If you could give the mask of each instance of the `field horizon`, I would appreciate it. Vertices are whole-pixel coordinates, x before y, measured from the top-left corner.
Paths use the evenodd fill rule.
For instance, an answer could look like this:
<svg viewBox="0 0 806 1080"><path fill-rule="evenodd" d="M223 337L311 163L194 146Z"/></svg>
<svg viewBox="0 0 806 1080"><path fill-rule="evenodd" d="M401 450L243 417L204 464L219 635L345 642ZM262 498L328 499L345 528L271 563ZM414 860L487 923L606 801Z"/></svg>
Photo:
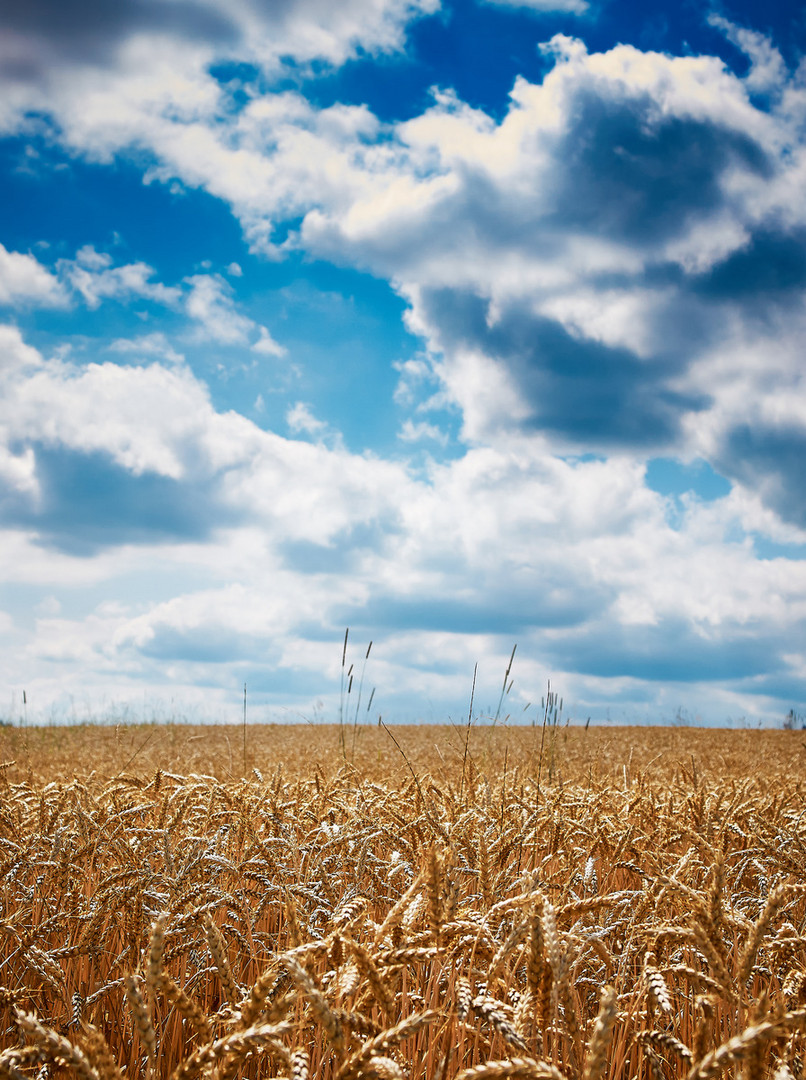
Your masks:
<svg viewBox="0 0 806 1080"><path fill-rule="evenodd" d="M790 771L798 762L806 771L806 735L798 729L742 729L648 725L505 725L473 721L472 725L436 724L247 724L186 724L154 723L0 727L0 761L6 762L5 777L23 776L29 765L40 779L71 771L75 779L93 773L110 778L120 771L151 775L156 769L189 773L200 772L224 781L250 776L253 769L270 773L280 764L287 775L307 775L316 764L336 770L346 764L369 775L410 774L411 768L429 773L443 773L466 757L480 773L512 772L518 762L537 768L541 754L552 754L553 768L563 783L621 770L627 765L649 762L653 774L670 777L694 760L700 770L713 771L717 764L726 773L746 770L751 759L755 772L774 775Z"/></svg>

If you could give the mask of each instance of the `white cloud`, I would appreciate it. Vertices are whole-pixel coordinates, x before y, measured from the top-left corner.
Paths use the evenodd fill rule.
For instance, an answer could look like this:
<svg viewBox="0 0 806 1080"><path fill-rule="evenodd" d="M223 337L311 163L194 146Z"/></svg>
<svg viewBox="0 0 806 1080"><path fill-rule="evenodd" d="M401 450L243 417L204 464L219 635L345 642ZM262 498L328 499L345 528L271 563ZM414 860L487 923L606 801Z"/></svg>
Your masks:
<svg viewBox="0 0 806 1080"><path fill-rule="evenodd" d="M163 116L182 123L217 114L221 97L219 84L206 73L212 63L233 61L258 65L268 76L277 76L289 60L293 71L312 62L339 65L358 54L397 51L405 44L407 27L415 20L439 10L439 0L346 0L336 5L320 0L297 0L292 4L254 4L246 0L227 3L189 0L183 7L133 5L124 12L72 11L69 32L65 32L58 15L48 19L46 7L7 6L0 14L0 58L5 75L0 116L0 130L17 131L34 111L55 117L67 142L104 161L120 147L139 143L146 130L155 133L173 125L160 123ZM239 89L244 83L235 78L225 93Z"/></svg>
<svg viewBox="0 0 806 1080"><path fill-rule="evenodd" d="M30 375L31 371L41 366L42 358L38 351L24 342L20 330L15 326L0 324L0 380L20 374Z"/></svg>
<svg viewBox="0 0 806 1080"><path fill-rule="evenodd" d="M254 352L279 358L286 354L285 348L274 340L268 330L238 311L232 288L220 275L208 275L198 274L184 280L191 287L185 303L187 312L199 325L198 336L203 340L210 340L227 345L249 345ZM250 346L250 341L256 334L257 338Z"/></svg>
<svg viewBox="0 0 806 1080"><path fill-rule="evenodd" d="M380 628L388 642L382 670L401 693L415 681L428 692L464 695L472 662L515 635L532 655L529 692L539 691L550 666L581 702L615 685L661 702L655 682L679 679L686 664L700 681L696 698L716 716L727 700L763 713L766 676L798 672L806 598L803 562L756 559L749 530L786 542L803 542L796 518L798 453L787 485L765 463L770 433L805 428L800 365L802 285L768 285L773 301L737 297L716 271L741 281L745 258L770 268L803 220L802 102L793 82L766 112L750 100L780 77L774 49L731 30L754 62L749 79L735 78L716 57L666 57L624 45L593 55L577 40L559 35L548 45L556 64L540 86L518 79L501 122L441 90L423 115L393 126L354 106L317 109L296 92L266 93L252 85L223 88L209 75L212 30L180 43L167 25L120 31L104 23L97 32L108 44L101 65L86 34L63 41L17 30L19 53L38 74L10 88L0 109L10 129L30 107L54 118L54 137L98 162L131 147L155 160L149 178L200 187L231 205L255 249L275 258L295 247L385 276L409 303L408 325L425 338L424 360L401 365L398 401L423 412L424 397L461 408L467 452L420 477L401 464L348 453L303 401L287 412L289 439L213 408L207 388L170 355L170 344L150 335L115 349L159 361L134 368L42 358L11 327L0 330L0 467L4 488L6 572L52 593L54 580L141 584L118 608L41 619L40 634L13 661L40 678L41 693L59 694L51 665L77 657L97 687L118 686L120 678L169 680L185 694L215 657L271 657L272 671L311 673L325 655L310 626ZM210 5L222 48L271 66L285 53L337 63L361 48L399 48L408 21L436 4L307 1L269 11ZM59 272L89 306L141 297L185 311L205 339L280 356L281 345L239 308L223 276L202 273L168 288L142 262L116 268L108 255L84 247ZM712 504L662 499L643 485L644 459L659 446L736 470L732 494ZM107 504L130 490L137 521L115 532ZM49 280L28 260L28 296L47 296ZM435 425L410 418L401 439L431 436ZM63 507L64 492L83 498L80 528ZM92 560L69 552L82 532L98 547ZM303 227L280 244L274 226L300 216ZM99 473L95 502L81 485L84 466ZM730 448L748 431L746 458ZM164 567L170 584L154 584L155 566ZM580 458L605 449L609 460ZM251 54L238 46L248 29Z"/></svg>
<svg viewBox="0 0 806 1080"><path fill-rule="evenodd" d="M744 80L747 86L752 92L769 93L779 93L787 81L788 74L786 65L780 52L764 34L740 26L713 12L708 17L708 22L723 32L729 40L751 60L751 69Z"/></svg>
<svg viewBox="0 0 806 1080"><path fill-rule="evenodd" d="M303 433L314 436L319 436L326 432L328 425L323 421L315 417L309 405L303 402L297 402L286 412L286 422L291 433L296 434Z"/></svg>
<svg viewBox="0 0 806 1080"><path fill-rule="evenodd" d="M156 363L144 368L122 367L115 364L91 364L82 369L58 359L46 361L34 350L23 344L15 328L1 328L0 338L10 345L21 362L8 364L9 348L0 347L5 366L0 367L3 395L0 404L0 429L9 444L34 443L61 446L87 454L102 451L123 467L139 475L149 470L167 477L181 478L186 468L185 451L189 438L210 408L207 392L184 368L167 369Z"/></svg>
<svg viewBox="0 0 806 1080"><path fill-rule="evenodd" d="M23 305L50 307L66 306L67 296L60 282L54 275L41 265L33 255L10 251L0 244L0 305L18 306Z"/></svg>
<svg viewBox="0 0 806 1080"><path fill-rule="evenodd" d="M444 446L448 443L448 434L435 425L424 421L414 421L408 418L403 424L398 434L398 438L403 442L414 443L424 441L432 441Z"/></svg>
<svg viewBox="0 0 806 1080"><path fill-rule="evenodd" d="M111 255L98 252L88 245L79 250L74 260L60 259L57 268L63 280L80 295L91 310L97 309L104 300L117 300L123 302L136 298L150 300L165 306L176 306L180 298L180 289L151 281L156 271L145 263L139 262L113 267Z"/></svg>
<svg viewBox="0 0 806 1080"><path fill-rule="evenodd" d="M255 326L252 320L237 311L231 287L219 275L195 275L186 279L190 287L190 292L186 300L186 312L200 324L204 336L223 344L244 345L248 343L249 337Z"/></svg>
<svg viewBox="0 0 806 1080"><path fill-rule="evenodd" d="M265 326L259 326L259 339L251 346L252 350L261 354L281 358L287 354L287 349L274 340L274 339Z"/></svg>
<svg viewBox="0 0 806 1080"><path fill-rule="evenodd" d="M146 335L142 335L132 339L117 339L111 342L108 347L110 351L127 356L138 358L148 357L163 360L173 364L180 364L184 362L184 356L176 351L163 332L154 332Z"/></svg>
<svg viewBox="0 0 806 1080"><path fill-rule="evenodd" d="M399 710L410 696L413 665L422 665L417 686L440 704L464 698L474 660L498 656L517 639L524 657L522 703L540 691L549 672L571 702L595 701L597 679L629 677L656 709L664 699L651 674L670 655L701 656L697 707L724 720L724 686L741 686L746 633L765 643L759 671L801 662L795 630L806 617L806 563L756 560L750 542L730 540L742 526L763 527L763 510L738 489L716 503L684 505L675 528L668 523L668 501L643 486L643 466L621 457L606 461L563 461L535 442L475 448L416 477L399 464L261 430L243 417L215 411L202 384L184 368L91 365L84 369L41 357L9 329L4 339L18 362L6 365L0 404L1 446L21 448L31 480L41 483L37 498L21 483L20 498L31 496L35 512L1 535L5 574L61 604L61 610L41 610L35 637L21 633L13 663L40 700L58 701L67 686L89 685L94 693L124 694L139 681L171 681L173 694L192 701L200 670L234 673L268 666L289 702L302 700L339 660L320 636L348 624L379 642L375 681ZM72 453L95 455L119 465L118 486L161 475L174 483L170 498L202 515L189 536L175 517L138 542L125 530L89 559L70 555L71 536L104 536L109 497L87 504L80 486L68 489L83 508L81 517L63 523L48 469ZM93 581L115 600L87 614L72 611L68 586ZM163 489L134 488L140 522L166 512ZM302 402L286 417L293 433L320 436L324 426ZM748 692L739 700L746 712L768 705ZM225 685L210 699L225 702Z"/></svg>
<svg viewBox="0 0 806 1080"><path fill-rule="evenodd" d="M589 8L588 0L483 0L483 2L497 6L527 9L540 13L547 12L567 12L572 14L581 15L587 12Z"/></svg>

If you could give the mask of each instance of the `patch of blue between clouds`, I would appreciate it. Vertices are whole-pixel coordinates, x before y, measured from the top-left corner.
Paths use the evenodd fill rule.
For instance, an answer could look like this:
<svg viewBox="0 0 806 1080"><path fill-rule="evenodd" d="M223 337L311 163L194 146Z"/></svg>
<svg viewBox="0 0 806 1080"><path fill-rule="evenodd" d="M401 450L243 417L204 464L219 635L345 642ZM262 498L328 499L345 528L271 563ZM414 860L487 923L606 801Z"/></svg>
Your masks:
<svg viewBox="0 0 806 1080"><path fill-rule="evenodd" d="M120 155L111 163L93 164L54 150L44 137L0 139L0 172L3 176L3 198L0 202L0 235L7 249L22 251L33 250L45 264L59 257L73 258L77 249L88 244L115 257L116 263L142 260L156 267L161 280L170 283L194 271L205 259L222 266L245 257L247 250L239 225L224 202L202 191L156 182L145 184L142 175L150 162Z"/></svg>
<svg viewBox="0 0 806 1080"><path fill-rule="evenodd" d="M539 51L537 45L559 31L570 34L578 32L578 18L567 13L546 13L537 18L525 9L497 7L464 0L460 3L445 2L439 14L416 21L409 29L406 52L378 57L362 54L334 72L315 68L298 72L299 84L306 97L319 107L328 107L336 103L366 104L380 120L391 123L421 114L431 104L431 86L454 89L461 100L499 120L504 117L516 73L536 83L552 65Z"/></svg>
<svg viewBox="0 0 806 1080"><path fill-rule="evenodd" d="M558 33L583 38L590 52L604 52L628 40L641 49L680 55L716 55L740 75L746 74L750 61L720 31L707 23L708 7L693 3L679 4L670 19L667 3L654 0L642 4L639 21L633 0L593 0L583 14L490 4L478 0L444 0L438 14L418 19L408 28L406 48L399 53L377 56L361 53L335 71L320 63L298 67L289 61L282 79L273 84L273 89L300 89L313 104L325 108L337 103L368 106L381 121L392 123L419 115L429 104L431 86L454 89L461 100L500 121L505 114L516 75L539 84L555 62L538 47ZM801 4L782 0L767 6L761 19L757 0L726 0L718 5L720 14L736 23L769 31L793 69L800 60L806 35L806 18ZM221 82L250 76L246 65L215 69Z"/></svg>
<svg viewBox="0 0 806 1080"><path fill-rule="evenodd" d="M687 463L671 458L658 457L648 460L645 477L645 484L652 490L662 495L678 497L691 492L704 502L713 501L727 495L731 489L731 484L727 479L713 469L707 461L699 458Z"/></svg>
<svg viewBox="0 0 806 1080"><path fill-rule="evenodd" d="M409 454L410 448L400 445L396 435L409 412L393 401L399 375L395 365L415 357L423 343L407 331L403 319L406 305L387 282L367 273L322 262L310 262L295 254L280 264L286 280L279 285L276 268L253 262L247 262L237 288L245 311L258 322L265 322L274 336L287 350L287 357L263 361L242 378L249 387L251 401L228 396L223 387L213 388L216 406L239 407L259 423L263 421L249 409L258 391L263 395L268 425L283 433L285 426L277 412L298 399L306 403L315 417L342 436L347 449L359 453L367 451L393 457ZM459 422L442 409L440 415L423 417L453 438ZM428 449L441 457L456 455L458 451L429 443ZM288 367L289 375L277 386L278 374Z"/></svg>
<svg viewBox="0 0 806 1080"><path fill-rule="evenodd" d="M758 558L764 560L770 560L780 558L790 560L806 560L806 544L786 543L777 542L756 533L750 533L755 553Z"/></svg>

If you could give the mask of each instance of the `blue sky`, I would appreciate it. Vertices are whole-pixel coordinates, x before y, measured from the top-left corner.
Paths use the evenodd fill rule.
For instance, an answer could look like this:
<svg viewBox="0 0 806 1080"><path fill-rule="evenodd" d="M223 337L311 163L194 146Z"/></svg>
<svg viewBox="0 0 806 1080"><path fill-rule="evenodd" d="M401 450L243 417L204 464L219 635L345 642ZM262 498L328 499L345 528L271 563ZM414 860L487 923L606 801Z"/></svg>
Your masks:
<svg viewBox="0 0 806 1080"><path fill-rule="evenodd" d="M463 719L478 662L477 710L494 713L513 644L518 645L504 714L531 721L550 679L571 719L618 722L779 723L790 709L806 713L806 15L796 3L630 3L614 0L151 0L25 0L0 10L0 623L2 715L40 720L114 716L237 720L244 682L253 720L337 718L344 629L357 679L370 641L360 720Z"/></svg>

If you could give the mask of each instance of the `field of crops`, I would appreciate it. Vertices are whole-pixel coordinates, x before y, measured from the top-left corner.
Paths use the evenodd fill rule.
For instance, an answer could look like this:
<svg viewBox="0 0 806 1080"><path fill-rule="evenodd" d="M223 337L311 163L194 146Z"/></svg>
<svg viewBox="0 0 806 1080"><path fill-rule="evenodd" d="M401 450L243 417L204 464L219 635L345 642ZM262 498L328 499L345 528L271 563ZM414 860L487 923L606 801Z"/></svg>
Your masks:
<svg viewBox="0 0 806 1080"><path fill-rule="evenodd" d="M268 1077L320 1080L479 1080L508 1076L581 1080L688 1077L801 1078L806 1070L806 735L799 732L713 732L683 729L357 728L268 726L249 728L152 727L0 730L0 1078L79 1076L85 1080Z"/></svg>

